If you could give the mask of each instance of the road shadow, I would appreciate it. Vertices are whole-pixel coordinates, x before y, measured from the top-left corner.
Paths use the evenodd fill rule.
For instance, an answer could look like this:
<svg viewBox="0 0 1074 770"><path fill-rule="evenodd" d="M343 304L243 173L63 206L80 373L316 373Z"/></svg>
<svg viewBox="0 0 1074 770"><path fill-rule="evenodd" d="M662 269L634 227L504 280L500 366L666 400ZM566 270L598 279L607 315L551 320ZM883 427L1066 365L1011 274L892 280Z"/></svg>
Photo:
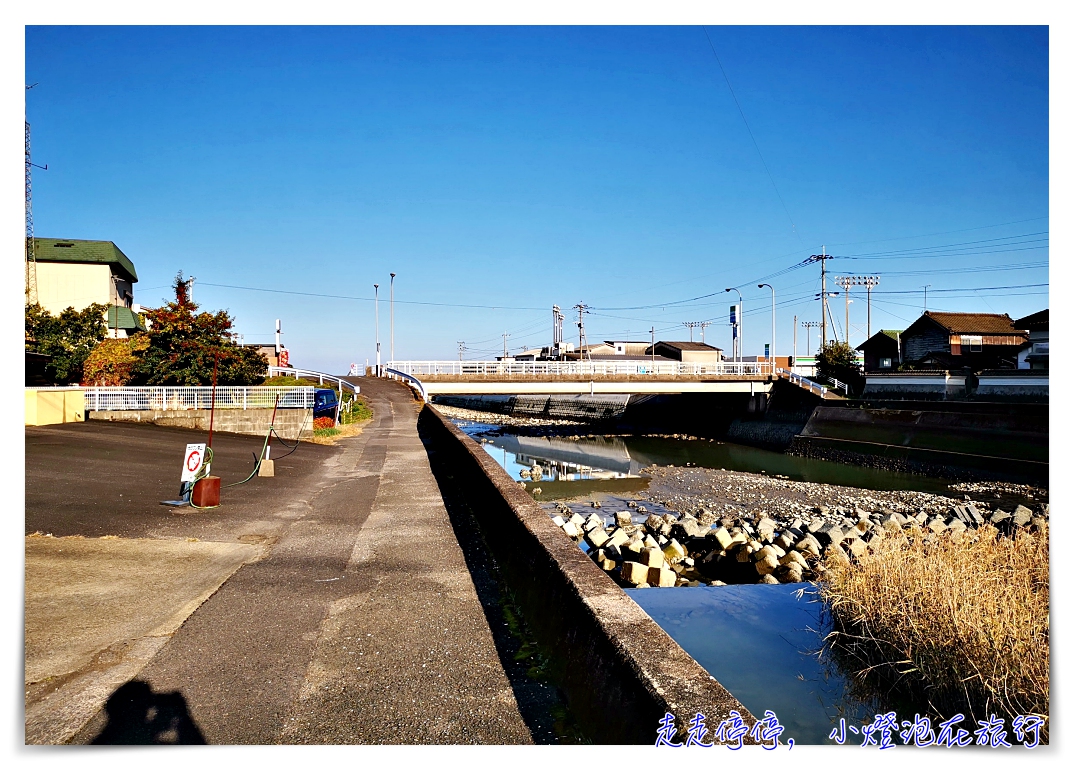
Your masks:
<svg viewBox="0 0 1074 770"><path fill-rule="evenodd" d="M101 731L90 743L97 745L143 745L162 744L185 745L206 745L203 734L191 716L184 696L179 692L154 692L149 684L140 680L132 680L119 687L109 698L104 707L107 717L107 722Z"/></svg>
<svg viewBox="0 0 1074 770"><path fill-rule="evenodd" d="M536 744L582 743L564 699L553 684L530 676L533 643L528 639L525 623L517 607L504 606L511 596L502 582L495 560L489 551L450 462L437 448L437 442L423 414L418 421L419 436L427 451L433 475L437 483L455 535L462 551L495 644L498 656L513 691L520 713Z"/></svg>

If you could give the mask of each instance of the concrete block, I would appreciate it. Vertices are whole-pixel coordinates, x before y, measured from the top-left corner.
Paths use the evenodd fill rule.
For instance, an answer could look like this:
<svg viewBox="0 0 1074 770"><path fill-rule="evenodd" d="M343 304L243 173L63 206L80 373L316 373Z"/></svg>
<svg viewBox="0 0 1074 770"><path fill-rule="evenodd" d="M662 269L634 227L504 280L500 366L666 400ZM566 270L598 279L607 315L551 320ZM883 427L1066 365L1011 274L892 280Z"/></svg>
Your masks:
<svg viewBox="0 0 1074 770"><path fill-rule="evenodd" d="M572 538L576 538L580 536L581 532L577 525L576 525L571 521L567 521L562 528L563 532Z"/></svg>
<svg viewBox="0 0 1074 770"><path fill-rule="evenodd" d="M258 467L258 477L274 477L274 461L270 459L262 459Z"/></svg>
<svg viewBox="0 0 1074 770"><path fill-rule="evenodd" d="M609 541L606 545L623 546L630 541L630 537L621 529L614 529L609 535Z"/></svg>
<svg viewBox="0 0 1074 770"><path fill-rule="evenodd" d="M565 523L565 521L561 516L557 515L552 517L552 522L557 526L562 528Z"/></svg>
<svg viewBox="0 0 1074 770"><path fill-rule="evenodd" d="M615 519L618 526L623 527L631 525L632 521L631 514L625 511L620 511L615 514Z"/></svg>
<svg viewBox="0 0 1074 770"><path fill-rule="evenodd" d="M585 518L579 514L575 513L569 518L569 522L573 524L580 529L584 526Z"/></svg>
<svg viewBox="0 0 1074 770"><path fill-rule="evenodd" d="M651 567L648 571L648 577L647 581L651 586L664 587L674 587L678 577L674 571L669 569L657 567Z"/></svg>
<svg viewBox="0 0 1074 770"><path fill-rule="evenodd" d="M636 585L646 583L649 572L649 568L642 564L632 561L624 561L620 573L621 579L626 582Z"/></svg>
<svg viewBox="0 0 1074 770"><path fill-rule="evenodd" d="M660 533L664 523L663 519L655 514L651 514L645 521L644 525L649 532L655 535Z"/></svg>
<svg viewBox="0 0 1074 770"><path fill-rule="evenodd" d="M730 533L726 529L721 526L710 533L711 537L715 538L721 549L726 549L730 547L732 540Z"/></svg>
<svg viewBox="0 0 1074 770"><path fill-rule="evenodd" d="M868 552L867 544L859 538L853 538L846 545L846 550L850 552L855 558L860 558Z"/></svg>
<svg viewBox="0 0 1074 770"><path fill-rule="evenodd" d="M773 554L769 553L755 563L755 567L759 575L767 575L773 572L778 566L778 560Z"/></svg>
<svg viewBox="0 0 1074 770"><path fill-rule="evenodd" d="M599 548L606 544L609 540L609 537L602 527L596 527L589 531L586 536L592 546Z"/></svg>
<svg viewBox="0 0 1074 770"><path fill-rule="evenodd" d="M674 563L686 557L687 553L685 549L677 540L672 539L667 546L664 547L663 551L664 555L668 562Z"/></svg>
<svg viewBox="0 0 1074 770"><path fill-rule="evenodd" d="M583 528L586 532L598 527L603 528L604 523L602 518L595 514L591 514L585 521Z"/></svg>
<svg viewBox="0 0 1074 770"><path fill-rule="evenodd" d="M646 566L658 568L664 566L665 562L663 551L655 548L646 548L642 550L640 562ZM649 582L652 583L651 579Z"/></svg>
<svg viewBox="0 0 1074 770"><path fill-rule="evenodd" d="M772 574L764 574L757 583L768 584L779 584L779 580L775 578Z"/></svg>

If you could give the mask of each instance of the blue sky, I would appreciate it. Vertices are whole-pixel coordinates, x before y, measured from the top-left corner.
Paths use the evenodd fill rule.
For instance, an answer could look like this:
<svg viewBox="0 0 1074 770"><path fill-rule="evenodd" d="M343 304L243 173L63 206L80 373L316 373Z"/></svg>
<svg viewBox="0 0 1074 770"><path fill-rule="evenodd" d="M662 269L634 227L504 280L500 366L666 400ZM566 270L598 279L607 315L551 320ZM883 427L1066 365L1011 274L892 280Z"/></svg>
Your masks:
<svg viewBox="0 0 1074 770"><path fill-rule="evenodd" d="M506 330L511 351L551 342L551 304L567 310L566 339L577 339L570 306L584 302L588 340L689 337L681 322L710 320L705 341L730 348L727 286L739 286L745 298L745 353L760 353L771 329L769 281L777 292L777 353L791 352L793 320L819 320L819 267L786 270L826 247L831 273L878 274L871 328L903 328L920 313L927 283L929 309L1026 314L1048 306L1048 31L1039 27L708 27L631 27L27 27L26 39L27 116L33 127L34 160L50 167L34 176L34 218L39 236L113 240L137 265L136 302L160 304L176 271L196 276L195 300L206 309L228 308L247 341L269 341L278 316L295 364L337 372L375 358L373 284L380 283L380 329L385 361L389 356L389 273L395 271L395 357L455 359L464 340L467 358L489 358L501 350ZM865 295L851 293L851 343L865 339ZM831 308L842 335L843 296Z"/></svg>

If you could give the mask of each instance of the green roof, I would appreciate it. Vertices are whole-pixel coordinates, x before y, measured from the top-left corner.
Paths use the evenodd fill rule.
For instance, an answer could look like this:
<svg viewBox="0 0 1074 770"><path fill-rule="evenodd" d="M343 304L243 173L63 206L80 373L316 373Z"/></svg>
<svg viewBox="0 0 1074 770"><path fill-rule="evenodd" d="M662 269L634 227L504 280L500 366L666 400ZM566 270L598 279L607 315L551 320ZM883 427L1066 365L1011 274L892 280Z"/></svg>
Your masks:
<svg viewBox="0 0 1074 770"><path fill-rule="evenodd" d="M880 333L884 334L890 338L898 340L901 330L887 330L881 329Z"/></svg>
<svg viewBox="0 0 1074 770"><path fill-rule="evenodd" d="M108 305L107 322L107 328L112 329L117 328L127 330L146 331L146 328L140 317L129 308L122 306ZM118 315L118 325L117 322L117 313Z"/></svg>
<svg viewBox="0 0 1074 770"><path fill-rule="evenodd" d="M114 265L125 277L133 282L139 281L134 266L130 259L111 241L70 240L45 238L35 238L35 256L37 261L46 262L92 263Z"/></svg>

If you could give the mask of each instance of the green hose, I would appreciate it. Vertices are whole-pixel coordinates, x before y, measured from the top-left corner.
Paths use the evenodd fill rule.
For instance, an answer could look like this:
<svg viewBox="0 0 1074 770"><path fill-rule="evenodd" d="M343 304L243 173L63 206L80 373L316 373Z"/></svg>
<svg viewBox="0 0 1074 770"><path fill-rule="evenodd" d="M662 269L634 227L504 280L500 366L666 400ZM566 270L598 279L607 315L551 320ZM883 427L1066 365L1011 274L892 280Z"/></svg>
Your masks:
<svg viewBox="0 0 1074 770"><path fill-rule="evenodd" d="M198 506L193 503L193 488L196 483L208 475L208 468L210 467L213 455L212 448L207 446L205 452L205 459L195 474L192 482L190 500L190 506L200 510L215 508L220 506Z"/></svg>

